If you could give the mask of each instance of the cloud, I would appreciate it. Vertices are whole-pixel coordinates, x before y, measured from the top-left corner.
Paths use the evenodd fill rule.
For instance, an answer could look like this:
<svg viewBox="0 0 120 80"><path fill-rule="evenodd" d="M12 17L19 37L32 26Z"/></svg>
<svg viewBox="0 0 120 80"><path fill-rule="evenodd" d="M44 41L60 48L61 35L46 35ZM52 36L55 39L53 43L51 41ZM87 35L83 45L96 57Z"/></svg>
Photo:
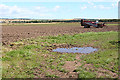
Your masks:
<svg viewBox="0 0 120 80"><path fill-rule="evenodd" d="M88 0L88 4L93 5L94 5L94 3L89 1Z"/></svg>
<svg viewBox="0 0 120 80"><path fill-rule="evenodd" d="M48 17L48 18L53 16L53 14L52 13L57 11L61 8L59 7L61 6L57 5L52 8L50 8L42 6L35 6L31 8L25 7L11 6L6 5L4 4L0 4L0 17L4 17L15 18L21 18L19 17L26 18L43 18Z"/></svg>
<svg viewBox="0 0 120 80"><path fill-rule="evenodd" d="M86 6L81 7L82 10L84 10L88 7Z"/></svg>
<svg viewBox="0 0 120 80"><path fill-rule="evenodd" d="M39 12L49 12L50 10L49 9L45 7L44 7L39 6L35 7L35 10Z"/></svg>
<svg viewBox="0 0 120 80"><path fill-rule="evenodd" d="M113 8L118 7L118 3L112 3L112 6Z"/></svg>
<svg viewBox="0 0 120 80"><path fill-rule="evenodd" d="M111 7L106 6L102 5L98 5L97 7L101 9L110 9Z"/></svg>
<svg viewBox="0 0 120 80"><path fill-rule="evenodd" d="M88 1L88 4L90 8L96 8L97 6L92 2Z"/></svg>
<svg viewBox="0 0 120 80"><path fill-rule="evenodd" d="M41 17L49 17L52 15L50 14L45 12L49 12L47 11L49 10L44 7L36 7L37 10L35 11L34 9L26 8L21 8L17 6L9 6L2 4L0 4L0 17L7 17L16 18L25 17L23 18L27 17L25 18L33 17L31 18L38 17L36 18Z"/></svg>
<svg viewBox="0 0 120 80"><path fill-rule="evenodd" d="M39 6L35 7L35 10L39 12L49 12L58 11L59 8L60 10L60 6L56 5L58 6L55 6L52 8L43 7Z"/></svg>
<svg viewBox="0 0 120 80"><path fill-rule="evenodd" d="M107 10L112 8L111 5L106 5L100 4L98 5L93 2L88 1L87 3L89 4L81 5L80 4L81 7L80 8L81 10L90 9L98 9ZM118 6L116 4L112 4L113 8L114 7Z"/></svg>
<svg viewBox="0 0 120 80"><path fill-rule="evenodd" d="M3 14L14 14L12 13L17 14L23 10L21 9L16 6L9 6L2 4L0 4L0 12L1 16Z"/></svg>
<svg viewBox="0 0 120 80"><path fill-rule="evenodd" d="M99 5L94 4L94 2L92 2L88 1L89 6L88 4L89 8L90 8L103 9L112 9L110 8L118 6L117 5L116 3L115 5L115 1L112 5L111 3L112 7L110 5L109 6L101 5L103 4ZM103 1L104 1L105 0L103 0Z"/></svg>
<svg viewBox="0 0 120 80"><path fill-rule="evenodd" d="M94 5L93 8L94 8L98 7Z"/></svg>
<svg viewBox="0 0 120 80"><path fill-rule="evenodd" d="M55 6L53 10L56 11L61 7L59 6Z"/></svg>

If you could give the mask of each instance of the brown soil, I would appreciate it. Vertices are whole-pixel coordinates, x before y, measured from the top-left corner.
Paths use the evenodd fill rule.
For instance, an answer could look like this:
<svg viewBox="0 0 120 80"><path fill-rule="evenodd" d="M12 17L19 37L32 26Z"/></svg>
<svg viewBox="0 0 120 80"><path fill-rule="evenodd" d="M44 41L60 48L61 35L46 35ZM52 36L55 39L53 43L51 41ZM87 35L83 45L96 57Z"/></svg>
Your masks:
<svg viewBox="0 0 120 80"><path fill-rule="evenodd" d="M3 45L9 44L11 42L17 41L22 39L34 37L43 36L51 35L66 34L72 34L76 33L91 32L98 32L113 31L118 31L118 27L116 26L109 26L102 28L93 28L95 27L87 28L83 28L83 26L75 25L71 24L73 25L68 24L70 25L64 25L56 24L54 25L36 25L32 26L34 25L18 26L14 26L16 25L10 26L3 26L2 29L2 41Z"/></svg>

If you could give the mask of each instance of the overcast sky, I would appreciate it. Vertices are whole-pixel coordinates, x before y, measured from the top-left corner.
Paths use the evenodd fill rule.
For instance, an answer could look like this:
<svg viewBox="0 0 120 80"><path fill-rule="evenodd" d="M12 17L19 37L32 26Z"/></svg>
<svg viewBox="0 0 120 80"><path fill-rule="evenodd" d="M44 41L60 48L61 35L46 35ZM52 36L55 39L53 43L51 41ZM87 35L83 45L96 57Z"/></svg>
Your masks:
<svg viewBox="0 0 120 80"><path fill-rule="evenodd" d="M40 0L34 1L36 0L25 0L27 1L21 0L5 0L0 3L0 17L3 18L24 18L41 19L65 19L82 18L99 19L117 19L118 17L118 1L120 0L73 0L69 0L69 3L68 0L59 0L61 1L55 0L50 0L46 1Z"/></svg>

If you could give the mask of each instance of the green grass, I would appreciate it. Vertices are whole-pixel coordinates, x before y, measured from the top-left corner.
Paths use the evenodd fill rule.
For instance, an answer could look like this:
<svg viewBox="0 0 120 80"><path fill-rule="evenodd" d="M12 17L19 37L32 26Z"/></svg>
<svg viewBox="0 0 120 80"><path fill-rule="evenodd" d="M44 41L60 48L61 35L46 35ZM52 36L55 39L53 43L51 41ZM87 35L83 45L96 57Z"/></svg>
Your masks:
<svg viewBox="0 0 120 80"><path fill-rule="evenodd" d="M66 61L75 61L76 59L76 54L68 53L62 53L52 52L47 49L52 49L56 46L54 45L72 45L79 46L83 47L87 45L90 46L100 49L96 52L87 55L83 55L80 59L83 61L86 61L86 63L82 63L83 66L77 69L78 72L80 72L79 75L80 78L91 78L96 77L97 73L88 71L84 69L84 64L93 64L93 65L96 69L101 67L101 68L117 73L118 69L118 48L119 43L117 43L118 41L118 33L113 31L109 32L92 32L77 34L71 35L67 35L49 36L41 37L34 39L28 39L18 42L12 43L15 44L13 47L17 47L17 49L13 49L10 51L3 51L3 56L2 60L3 66L3 72L2 77L5 78L31 78L35 77L34 73L41 74L41 73L45 73L48 69L55 70L65 73L70 72L64 69L65 60ZM55 74L53 74L51 75L46 73L45 77L55 77L53 78L60 77ZM38 71L40 72L36 72L36 68ZM105 74L108 75L110 74Z"/></svg>
<svg viewBox="0 0 120 80"><path fill-rule="evenodd" d="M59 77L53 74L52 76L49 72L47 75L46 73L46 77L53 78L59 78Z"/></svg>
<svg viewBox="0 0 120 80"><path fill-rule="evenodd" d="M118 24L105 24L109 26L110 25L115 26L116 25L120 25Z"/></svg>
<svg viewBox="0 0 120 80"><path fill-rule="evenodd" d="M77 72L79 72L78 78L96 78L96 73L94 72L87 71L84 69L80 67L77 69Z"/></svg>

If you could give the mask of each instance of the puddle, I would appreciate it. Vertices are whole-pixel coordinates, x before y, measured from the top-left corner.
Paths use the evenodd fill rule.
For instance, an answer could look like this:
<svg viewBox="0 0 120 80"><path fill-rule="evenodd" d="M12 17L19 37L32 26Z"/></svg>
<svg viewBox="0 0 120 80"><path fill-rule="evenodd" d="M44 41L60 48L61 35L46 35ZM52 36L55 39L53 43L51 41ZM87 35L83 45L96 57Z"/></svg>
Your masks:
<svg viewBox="0 0 120 80"><path fill-rule="evenodd" d="M90 53L95 51L99 51L98 50L97 48L89 47L75 47L71 48L61 48L53 49L53 52L57 52L66 53L84 53L85 54Z"/></svg>

